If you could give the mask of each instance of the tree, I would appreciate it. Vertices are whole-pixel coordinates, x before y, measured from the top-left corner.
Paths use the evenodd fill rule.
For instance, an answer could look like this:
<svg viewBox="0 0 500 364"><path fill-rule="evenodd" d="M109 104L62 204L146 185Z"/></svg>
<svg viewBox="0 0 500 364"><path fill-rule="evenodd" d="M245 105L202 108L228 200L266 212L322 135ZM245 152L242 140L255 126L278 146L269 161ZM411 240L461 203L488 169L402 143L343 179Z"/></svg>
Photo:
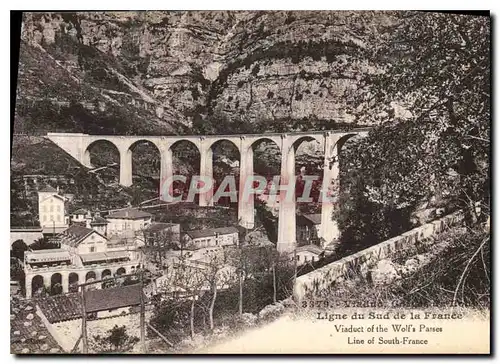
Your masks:
<svg viewBox="0 0 500 364"><path fill-rule="evenodd" d="M34 250L55 249L60 247L59 243L50 241L46 238L38 238L34 243L30 245L30 249Z"/></svg>
<svg viewBox="0 0 500 364"><path fill-rule="evenodd" d="M165 257L168 250L178 249L180 243L180 239L179 234L169 229L156 232L151 232L146 229L142 231L142 235L144 240L144 250L147 255L154 261L158 262L160 266L163 266L163 260Z"/></svg>
<svg viewBox="0 0 500 364"><path fill-rule="evenodd" d="M10 279L15 281L19 281L23 286L24 284L24 271L23 266L20 260L15 257L11 257L10 260Z"/></svg>
<svg viewBox="0 0 500 364"><path fill-rule="evenodd" d="M164 275L165 278L163 286L158 287L158 290L161 295L168 295L176 298L180 294L191 301L190 306L189 320L190 330L190 334L193 339L195 332L194 322L195 320L195 304L201 294L203 288L206 284L205 276L202 273L198 267L194 267L189 265L185 254L181 254L175 264L170 266L170 267Z"/></svg>
<svg viewBox="0 0 500 364"><path fill-rule="evenodd" d="M24 261L24 252L28 250L29 249L26 243L21 239L14 241L11 247L11 257L14 257L20 260L20 261Z"/></svg>
<svg viewBox="0 0 500 364"><path fill-rule="evenodd" d="M214 328L214 309L217 297L218 290L222 288L228 288L234 279L234 267L229 265L228 257L226 251L220 252L209 252L205 253L206 268L200 269L200 272L203 276L210 290L210 301L208 306L209 320L209 327L212 332Z"/></svg>
<svg viewBox="0 0 500 364"><path fill-rule="evenodd" d="M150 325L174 342L179 341L186 336L186 330L189 320L189 302L185 300L179 300L160 292L154 299L155 304L153 310ZM148 330L148 335L157 335L153 331Z"/></svg>
<svg viewBox="0 0 500 364"><path fill-rule="evenodd" d="M102 337L99 335L94 336L93 339L94 339L93 346L94 351L101 353L123 353L130 352L133 348L135 344L139 342L139 338L128 334L125 326L121 326L115 325L113 328L107 331L108 335Z"/></svg>
<svg viewBox="0 0 500 364"><path fill-rule="evenodd" d="M342 187L340 209L337 213L342 228L355 225L364 226L372 230L390 223L394 216L409 216L408 212L414 210L426 202L432 203L441 197L463 209L469 224L475 222L473 204L477 201L489 202L489 150L490 90L489 49L490 22L488 17L416 12L394 12L388 25L381 27L379 44L365 48L365 58L376 60L375 70L364 74L356 91L350 95L350 112L359 121L379 124L366 139L351 144L345 149ZM369 211L384 211L381 217L371 213L355 215L353 211L361 211L367 207ZM391 228L382 235L390 235L405 226L406 222L398 222L399 228Z"/></svg>

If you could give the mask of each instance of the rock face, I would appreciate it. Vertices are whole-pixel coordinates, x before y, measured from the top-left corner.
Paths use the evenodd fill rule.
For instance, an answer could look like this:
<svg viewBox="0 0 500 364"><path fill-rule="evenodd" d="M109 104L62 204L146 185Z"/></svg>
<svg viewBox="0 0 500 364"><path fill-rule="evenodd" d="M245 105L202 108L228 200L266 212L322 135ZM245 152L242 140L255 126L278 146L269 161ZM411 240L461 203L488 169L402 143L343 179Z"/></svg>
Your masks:
<svg viewBox="0 0 500 364"><path fill-rule="evenodd" d="M315 128L325 128L352 122L346 103L354 96L361 74L377 70L360 53L373 44L382 25L390 22L390 14L369 12L199 11L154 12L24 13L19 73L16 132L41 133L47 128L68 131L131 133L217 132L247 127L248 131Z"/></svg>

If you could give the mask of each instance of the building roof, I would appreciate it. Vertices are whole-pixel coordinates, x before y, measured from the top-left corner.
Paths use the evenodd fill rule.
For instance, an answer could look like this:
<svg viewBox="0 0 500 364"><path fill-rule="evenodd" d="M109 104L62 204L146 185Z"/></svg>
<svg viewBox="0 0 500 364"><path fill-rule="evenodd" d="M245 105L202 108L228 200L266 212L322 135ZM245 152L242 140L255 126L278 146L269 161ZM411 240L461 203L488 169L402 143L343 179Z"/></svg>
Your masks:
<svg viewBox="0 0 500 364"><path fill-rule="evenodd" d="M70 245L68 246L74 247L78 246L84 239L93 233L95 233L103 237L103 236L94 230L78 225L72 225L61 233L58 237L60 240L61 244Z"/></svg>
<svg viewBox="0 0 500 364"><path fill-rule="evenodd" d="M89 262L100 261L105 261L114 259L118 259L129 258L129 255L127 251L112 251L110 252L97 252L93 253L81 254L79 255L83 263Z"/></svg>
<svg viewBox="0 0 500 364"><path fill-rule="evenodd" d="M109 219L127 219L132 220L148 218L152 217L152 214L149 213L138 209L131 208L127 208L127 209L120 210L112 212L106 217Z"/></svg>
<svg viewBox="0 0 500 364"><path fill-rule="evenodd" d="M150 232L157 232L176 226L180 224L177 224L173 223L153 222L146 228L143 230Z"/></svg>
<svg viewBox="0 0 500 364"><path fill-rule="evenodd" d="M42 200L40 201L42 202L47 200L53 197L61 200L64 202L65 200L66 199L62 196L56 193L57 194L54 194L45 198Z"/></svg>
<svg viewBox="0 0 500 364"><path fill-rule="evenodd" d="M100 252L96 252L92 253L82 254L79 255L83 263L97 261L103 261L107 260L107 258L106 253Z"/></svg>
<svg viewBox="0 0 500 364"><path fill-rule="evenodd" d="M302 226L305 225L320 225L321 223L321 214L303 214L297 216L297 224Z"/></svg>
<svg viewBox="0 0 500 364"><path fill-rule="evenodd" d="M37 191L39 192L43 192L58 193L57 189L56 189L49 185L46 185L45 187Z"/></svg>
<svg viewBox="0 0 500 364"><path fill-rule="evenodd" d="M71 260L71 256L70 256L69 252L63 249L42 249L44 250L27 251L25 254L27 263L36 263L51 262L56 261Z"/></svg>
<svg viewBox="0 0 500 364"><path fill-rule="evenodd" d="M79 293L67 293L69 294L58 295L40 298L36 300L36 303L47 319L50 323L54 323L77 319L81 317L82 308Z"/></svg>
<svg viewBox="0 0 500 364"><path fill-rule="evenodd" d="M88 213L88 210L87 210L83 208L80 208L75 211L71 213L73 214L76 215L82 215L82 214L84 215Z"/></svg>
<svg viewBox="0 0 500 364"><path fill-rule="evenodd" d="M94 290L85 292L86 312L96 312L100 311L132 306L140 304L140 295L143 294L140 284L134 284L134 285L114 287L107 289Z"/></svg>
<svg viewBox="0 0 500 364"><path fill-rule="evenodd" d="M11 299L10 306L10 341L11 353L16 354L39 354L62 353L64 352L42 321L36 312L34 301L26 300Z"/></svg>
<svg viewBox="0 0 500 364"><path fill-rule="evenodd" d="M335 251L338 247L338 243L333 242L325 246L325 251Z"/></svg>
<svg viewBox="0 0 500 364"><path fill-rule="evenodd" d="M323 253L323 250L317 246L312 244L308 245L302 246L296 248L296 252L302 252L304 251L311 252L311 253L319 255L319 254Z"/></svg>
<svg viewBox="0 0 500 364"><path fill-rule="evenodd" d="M214 235L218 234L223 235L237 233L240 231L235 227L223 227L219 228L211 228L200 230L194 230L186 232L187 235L193 239L216 236Z"/></svg>
<svg viewBox="0 0 500 364"><path fill-rule="evenodd" d="M105 289L85 291L86 312L95 312L138 305L140 304L140 297L141 287L139 283L134 285L122 286ZM50 323L56 323L81 318L82 309L80 293L69 293L67 294L59 295L37 299L37 305Z"/></svg>
<svg viewBox="0 0 500 364"><path fill-rule="evenodd" d="M105 219L99 216L95 216L91 222L89 223L92 225L104 225L108 224L108 221Z"/></svg>

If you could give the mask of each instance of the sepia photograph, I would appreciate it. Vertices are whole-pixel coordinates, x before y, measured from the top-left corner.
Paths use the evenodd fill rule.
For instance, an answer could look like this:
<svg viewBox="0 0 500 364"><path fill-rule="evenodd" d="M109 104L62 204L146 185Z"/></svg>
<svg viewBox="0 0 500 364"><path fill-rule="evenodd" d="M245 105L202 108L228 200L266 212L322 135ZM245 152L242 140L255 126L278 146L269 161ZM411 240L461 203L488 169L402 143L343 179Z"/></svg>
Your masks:
<svg viewBox="0 0 500 364"><path fill-rule="evenodd" d="M491 194L491 12L473 11L207 10L10 12L13 74L10 179L10 354L85 354L491 354L490 332L491 282L490 218Z"/></svg>

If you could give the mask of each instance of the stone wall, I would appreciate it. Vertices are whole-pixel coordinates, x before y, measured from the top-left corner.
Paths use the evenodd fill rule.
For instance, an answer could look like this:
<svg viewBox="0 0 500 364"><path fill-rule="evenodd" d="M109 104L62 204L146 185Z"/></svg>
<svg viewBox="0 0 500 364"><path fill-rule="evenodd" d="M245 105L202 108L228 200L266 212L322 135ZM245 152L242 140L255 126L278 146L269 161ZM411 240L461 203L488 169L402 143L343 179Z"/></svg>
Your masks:
<svg viewBox="0 0 500 364"><path fill-rule="evenodd" d="M115 325L122 326L126 326L128 335L133 336L140 337L140 313L130 313L132 314L116 315L87 321L87 336L90 345L95 335L108 336L108 330L112 329ZM47 328L49 332L63 349L67 353L71 352L82 332L82 322L81 318L73 320L64 321L51 324L37 305L37 313L40 317ZM149 322L151 315L151 311L145 311L145 322ZM78 352L82 353L82 341L79 342ZM88 349L90 353L92 348Z"/></svg>
<svg viewBox="0 0 500 364"><path fill-rule="evenodd" d="M39 230L34 229L28 230L30 229L26 229L24 230L21 229L17 230L11 230L10 235L10 242L11 248L12 250L12 245L15 241L19 240L23 240L28 246L34 243L39 239L44 237L43 236L42 229L37 229Z"/></svg>
<svg viewBox="0 0 500 364"><path fill-rule="evenodd" d="M430 238L446 230L450 227L460 222L464 219L463 211L459 210L451 214L413 229L400 235L341 259L297 278L294 288L294 297L297 302L325 289L332 285L336 280L348 272L360 272L375 264L379 261L389 257L396 252L403 252L411 249L415 247L416 243Z"/></svg>

